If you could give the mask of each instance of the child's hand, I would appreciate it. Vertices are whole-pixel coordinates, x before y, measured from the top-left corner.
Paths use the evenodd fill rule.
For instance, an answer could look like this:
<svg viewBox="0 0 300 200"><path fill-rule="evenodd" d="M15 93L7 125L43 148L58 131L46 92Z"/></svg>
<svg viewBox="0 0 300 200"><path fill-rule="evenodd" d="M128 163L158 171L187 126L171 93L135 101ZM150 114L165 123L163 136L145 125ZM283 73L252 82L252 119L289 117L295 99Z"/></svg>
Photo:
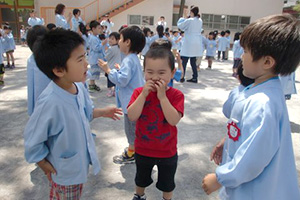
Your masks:
<svg viewBox="0 0 300 200"><path fill-rule="evenodd" d="M222 160L223 149L225 141L226 138L223 138L222 140L218 142L214 148L211 153L210 158L211 162L213 159L214 161L217 165L221 165L219 164L223 161Z"/></svg>
<svg viewBox="0 0 300 200"><path fill-rule="evenodd" d="M117 115L123 115L122 110L122 109L114 107L106 107L102 116L105 117L110 118L114 120L120 120L120 117Z"/></svg>
<svg viewBox="0 0 300 200"><path fill-rule="evenodd" d="M216 174L215 173L211 173L211 174L206 175L202 181L202 187L203 189L206 193L208 195L217 190L222 186L217 180Z"/></svg>
<svg viewBox="0 0 300 200"><path fill-rule="evenodd" d="M45 159L42 160L36 164L44 171L44 172L47 177L47 178L50 182L52 181L51 174L51 173L56 174L56 170L55 170L50 162Z"/></svg>
<svg viewBox="0 0 300 200"><path fill-rule="evenodd" d="M120 65L117 63L115 63L114 67L118 70L120 70Z"/></svg>
<svg viewBox="0 0 300 200"><path fill-rule="evenodd" d="M104 72L108 74L107 72L109 71L109 66L108 68L107 62L103 61L102 59L98 59L98 65L102 68Z"/></svg>
<svg viewBox="0 0 300 200"><path fill-rule="evenodd" d="M154 81L150 80L148 80L145 84L142 91L142 96L143 94L145 98L147 97L150 92L151 91L155 91L155 86Z"/></svg>
<svg viewBox="0 0 300 200"><path fill-rule="evenodd" d="M165 82L161 79L161 80L156 81L155 85L157 92L157 96L159 100L161 100L166 97L166 92L167 86Z"/></svg>

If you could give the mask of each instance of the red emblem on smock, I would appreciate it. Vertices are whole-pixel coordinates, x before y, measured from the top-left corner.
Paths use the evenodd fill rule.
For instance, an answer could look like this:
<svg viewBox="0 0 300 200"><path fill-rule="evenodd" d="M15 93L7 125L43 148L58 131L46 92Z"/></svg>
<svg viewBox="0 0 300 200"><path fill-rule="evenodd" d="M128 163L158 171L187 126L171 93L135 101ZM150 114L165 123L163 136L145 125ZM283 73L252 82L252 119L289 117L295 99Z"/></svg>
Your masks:
<svg viewBox="0 0 300 200"><path fill-rule="evenodd" d="M228 132L228 134L229 138L233 140L234 141L238 141L238 139L241 135L240 129L239 128L235 122L233 121L232 120L229 124L229 121L227 126Z"/></svg>

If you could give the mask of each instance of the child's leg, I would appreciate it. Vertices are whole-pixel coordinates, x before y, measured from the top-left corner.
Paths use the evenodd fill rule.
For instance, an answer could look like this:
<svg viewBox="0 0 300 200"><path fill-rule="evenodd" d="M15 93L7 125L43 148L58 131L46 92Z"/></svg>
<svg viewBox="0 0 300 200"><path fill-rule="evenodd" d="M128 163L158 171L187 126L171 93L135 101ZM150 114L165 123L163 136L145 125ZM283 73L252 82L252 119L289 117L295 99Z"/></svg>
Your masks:
<svg viewBox="0 0 300 200"><path fill-rule="evenodd" d="M9 53L6 53L7 63L8 67L10 64L10 57Z"/></svg>
<svg viewBox="0 0 300 200"><path fill-rule="evenodd" d="M49 198L50 200L65 199L79 200L82 194L82 192L83 184L73 185L66 186L57 184L52 181L51 183L50 181L50 193Z"/></svg>
<svg viewBox="0 0 300 200"><path fill-rule="evenodd" d="M212 66L212 58L209 58L208 61L208 68L211 68Z"/></svg>
<svg viewBox="0 0 300 200"><path fill-rule="evenodd" d="M221 51L218 51L218 60L220 60Z"/></svg>
<svg viewBox="0 0 300 200"><path fill-rule="evenodd" d="M4 85L4 72L5 74L4 64L0 64L0 86L3 85Z"/></svg>
<svg viewBox="0 0 300 200"><path fill-rule="evenodd" d="M91 92L95 91L99 91L101 90L100 87L95 84L95 80L99 80L100 76L100 69L98 65L96 64L97 65L92 65L90 69L91 77L89 83L89 91Z"/></svg>
<svg viewBox="0 0 300 200"><path fill-rule="evenodd" d="M225 51L222 51L222 60L225 60Z"/></svg>
<svg viewBox="0 0 300 200"><path fill-rule="evenodd" d="M11 52L10 55L12 61L12 65L14 65L14 60L15 62L14 57L13 53L15 52Z"/></svg>

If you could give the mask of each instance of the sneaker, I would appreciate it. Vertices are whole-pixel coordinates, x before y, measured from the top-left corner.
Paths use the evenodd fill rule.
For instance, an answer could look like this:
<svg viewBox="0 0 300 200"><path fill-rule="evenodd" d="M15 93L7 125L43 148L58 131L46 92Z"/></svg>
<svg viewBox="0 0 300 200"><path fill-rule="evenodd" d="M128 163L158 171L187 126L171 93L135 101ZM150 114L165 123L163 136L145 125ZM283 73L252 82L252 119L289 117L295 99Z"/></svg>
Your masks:
<svg viewBox="0 0 300 200"><path fill-rule="evenodd" d="M102 90L100 88L100 87L94 84L95 85L89 85L89 92L93 93L93 92Z"/></svg>
<svg viewBox="0 0 300 200"><path fill-rule="evenodd" d="M128 148L125 148L123 153L121 154L123 155L118 155L113 157L113 162L117 164L127 164L134 163L135 161L134 154L130 157L129 158L127 151L128 153Z"/></svg>
<svg viewBox="0 0 300 200"><path fill-rule="evenodd" d="M13 63L10 67L10 69L14 69L15 67L15 65Z"/></svg>
<svg viewBox="0 0 300 200"><path fill-rule="evenodd" d="M141 196L140 196L136 194L134 194L134 196L132 200L146 200L146 195L145 194Z"/></svg>
<svg viewBox="0 0 300 200"><path fill-rule="evenodd" d="M185 82L185 78L183 78L181 79L180 80L181 83Z"/></svg>
<svg viewBox="0 0 300 200"><path fill-rule="evenodd" d="M207 70L211 70L212 69L211 66L209 66L205 69Z"/></svg>
<svg viewBox="0 0 300 200"><path fill-rule="evenodd" d="M105 95L108 97L112 97L113 95L113 91L112 90L108 90L107 94Z"/></svg>
<svg viewBox="0 0 300 200"><path fill-rule="evenodd" d="M187 80L187 82L196 83L198 82L197 79L192 78L192 79Z"/></svg>
<svg viewBox="0 0 300 200"><path fill-rule="evenodd" d="M11 66L12 65L8 64L3 67L5 68L11 68Z"/></svg>

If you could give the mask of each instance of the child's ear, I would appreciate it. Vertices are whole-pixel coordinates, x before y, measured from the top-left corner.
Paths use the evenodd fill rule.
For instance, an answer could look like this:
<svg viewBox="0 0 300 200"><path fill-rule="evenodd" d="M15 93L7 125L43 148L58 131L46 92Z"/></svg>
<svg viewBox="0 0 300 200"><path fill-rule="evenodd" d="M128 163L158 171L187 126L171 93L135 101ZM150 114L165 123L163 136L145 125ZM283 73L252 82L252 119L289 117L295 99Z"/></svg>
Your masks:
<svg viewBox="0 0 300 200"><path fill-rule="evenodd" d="M131 45L131 40L129 39L128 38L125 42L128 47L132 46Z"/></svg>
<svg viewBox="0 0 300 200"><path fill-rule="evenodd" d="M275 59L271 56L265 56L264 59L264 69L270 69L275 67L276 63Z"/></svg>
<svg viewBox="0 0 300 200"><path fill-rule="evenodd" d="M65 74L65 69L61 68L54 68L52 71L56 76L60 78L64 76Z"/></svg>

